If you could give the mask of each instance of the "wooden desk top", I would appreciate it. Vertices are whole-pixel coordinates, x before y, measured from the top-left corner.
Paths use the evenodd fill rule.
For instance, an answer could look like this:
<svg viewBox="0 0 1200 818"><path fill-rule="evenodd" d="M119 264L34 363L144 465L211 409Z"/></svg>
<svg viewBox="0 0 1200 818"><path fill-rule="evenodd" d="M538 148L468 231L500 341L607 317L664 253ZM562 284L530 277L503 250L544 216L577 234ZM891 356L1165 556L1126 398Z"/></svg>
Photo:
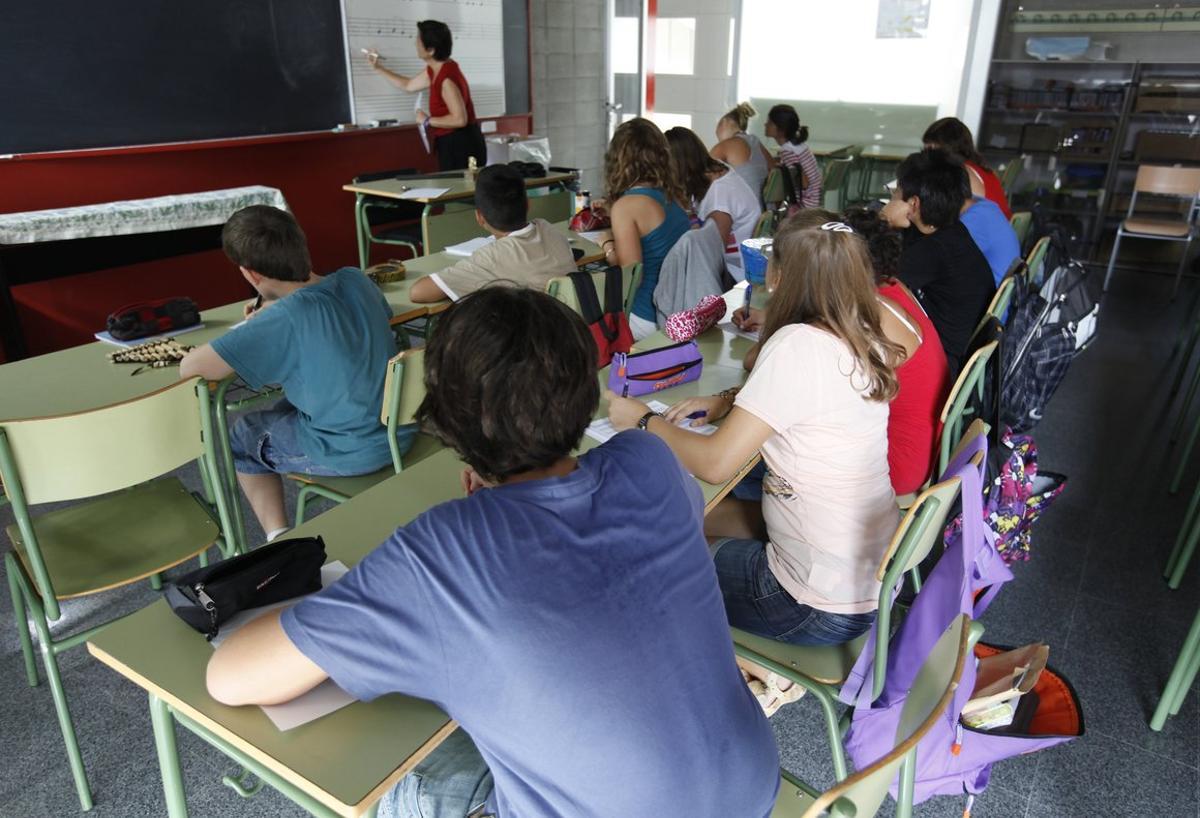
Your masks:
<svg viewBox="0 0 1200 818"><path fill-rule="evenodd" d="M342 190L385 198L400 199L424 204L439 203L473 198L475 183L474 179L466 180L460 175L456 177L404 177L376 180L359 184L346 184ZM575 174L549 173L545 177L527 178L525 182L527 188L543 187L573 181ZM403 195L406 191L417 188L450 188L447 192L435 198L412 198L404 199Z"/></svg>

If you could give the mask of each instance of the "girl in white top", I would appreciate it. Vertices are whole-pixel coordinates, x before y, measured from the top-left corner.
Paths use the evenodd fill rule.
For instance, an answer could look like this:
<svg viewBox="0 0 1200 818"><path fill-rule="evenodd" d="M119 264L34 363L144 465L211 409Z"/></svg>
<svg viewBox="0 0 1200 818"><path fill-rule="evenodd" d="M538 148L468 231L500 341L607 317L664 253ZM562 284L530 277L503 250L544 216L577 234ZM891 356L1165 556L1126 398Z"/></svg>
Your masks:
<svg viewBox="0 0 1200 818"><path fill-rule="evenodd" d="M898 390L894 368L904 351L886 338L880 324L872 267L865 243L840 221L807 228L791 218L777 231L766 285L773 294L767 308L759 358L740 393L684 400L660 418L638 401L608 394L610 419L617 430L641 426L666 440L688 471L711 483L727 482L760 449L767 467L761 504L726 498L705 520L730 624L764 636L801 645L838 644L866 632L874 618L880 586L874 576L899 521L887 460L888 403ZM707 413L698 423L729 416L713 436L697 435L674 425L695 412Z"/></svg>
<svg viewBox="0 0 1200 818"><path fill-rule="evenodd" d="M746 182L757 198L761 210L763 189L770 167L771 157L757 137L746 132L750 119L756 115L755 109L748 102L743 102L720 118L715 130L718 142L710 151L713 157L729 165Z"/></svg>
<svg viewBox="0 0 1200 818"><path fill-rule="evenodd" d="M734 279L740 281L745 279L739 247L742 240L751 238L761 213L758 199L742 179L726 164L711 157L699 137L688 128L676 127L668 130L666 136L671 155L671 168L676 180L682 185L696 215L700 220L711 220L716 223L725 242L726 269Z"/></svg>

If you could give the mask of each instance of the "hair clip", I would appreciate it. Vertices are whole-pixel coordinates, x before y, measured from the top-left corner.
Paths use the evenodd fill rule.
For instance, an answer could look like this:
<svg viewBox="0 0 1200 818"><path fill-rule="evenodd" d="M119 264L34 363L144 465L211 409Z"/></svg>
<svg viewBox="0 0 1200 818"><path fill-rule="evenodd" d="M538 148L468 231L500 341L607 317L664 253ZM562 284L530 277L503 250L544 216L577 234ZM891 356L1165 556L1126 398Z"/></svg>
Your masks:
<svg viewBox="0 0 1200 818"><path fill-rule="evenodd" d="M852 233L854 232L852 228L842 222L836 222L832 221L824 223L819 228L826 231Z"/></svg>

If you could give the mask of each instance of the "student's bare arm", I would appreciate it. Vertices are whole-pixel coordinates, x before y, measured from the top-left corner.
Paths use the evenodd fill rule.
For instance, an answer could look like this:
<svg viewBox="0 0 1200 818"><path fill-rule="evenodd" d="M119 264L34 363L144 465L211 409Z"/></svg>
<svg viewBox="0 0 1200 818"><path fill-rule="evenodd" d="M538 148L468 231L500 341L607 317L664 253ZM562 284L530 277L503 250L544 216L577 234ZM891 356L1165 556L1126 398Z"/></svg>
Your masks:
<svg viewBox="0 0 1200 818"><path fill-rule="evenodd" d="M219 381L233 374L234 370L217 354L210 344L205 344L187 353L180 363L180 379L187 379L199 376L210 381Z"/></svg>
<svg viewBox="0 0 1200 818"><path fill-rule="evenodd" d="M707 219L712 221L717 225L723 241L728 245L732 235L732 220L731 215L723 211L715 210L708 214Z"/></svg>
<svg viewBox="0 0 1200 818"><path fill-rule="evenodd" d="M438 302L448 300L448 297L434 281L431 276L424 276L415 281L409 291L409 297L415 303L421 304Z"/></svg>
<svg viewBox="0 0 1200 818"><path fill-rule="evenodd" d="M735 406L715 433L710 436L701 435L678 427L662 418L652 418L646 429L663 439L690 473L707 482L715 484L727 481L759 451L764 442L775 433L770 426L749 412ZM617 429L632 429L648 409L642 402L608 393L610 420Z"/></svg>
<svg viewBox="0 0 1200 818"><path fill-rule="evenodd" d="M637 224L638 199L647 199L643 196L621 197L611 208L612 237L615 243L616 262L623 267L642 260L641 239Z"/></svg>
<svg viewBox="0 0 1200 818"><path fill-rule="evenodd" d="M284 632L280 620L281 611L273 611L244 626L219 646L208 663L206 681L209 693L214 699L228 705L276 704L288 701L308 691L328 678L326 673L297 649Z"/></svg>

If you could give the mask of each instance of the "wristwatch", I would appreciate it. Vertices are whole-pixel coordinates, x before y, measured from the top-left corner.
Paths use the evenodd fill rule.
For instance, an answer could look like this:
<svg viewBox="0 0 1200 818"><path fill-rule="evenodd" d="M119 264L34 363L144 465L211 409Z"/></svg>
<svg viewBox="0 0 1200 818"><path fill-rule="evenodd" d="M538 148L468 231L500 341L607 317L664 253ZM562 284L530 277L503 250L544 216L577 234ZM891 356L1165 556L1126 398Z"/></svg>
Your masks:
<svg viewBox="0 0 1200 818"><path fill-rule="evenodd" d="M641 417L637 423L637 428L643 430L647 430L649 420L654 417L661 417L661 413L659 413L652 410L647 412Z"/></svg>

